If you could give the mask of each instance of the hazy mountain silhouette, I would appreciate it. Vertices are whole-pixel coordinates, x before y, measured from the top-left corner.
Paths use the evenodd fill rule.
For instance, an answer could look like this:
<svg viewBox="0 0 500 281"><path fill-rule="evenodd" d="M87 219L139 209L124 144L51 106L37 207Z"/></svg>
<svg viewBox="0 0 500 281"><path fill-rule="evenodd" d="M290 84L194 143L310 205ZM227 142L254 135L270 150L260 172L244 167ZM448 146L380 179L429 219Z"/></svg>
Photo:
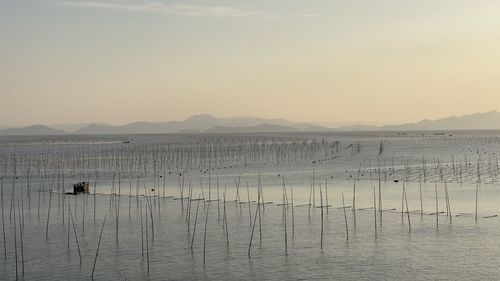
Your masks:
<svg viewBox="0 0 500 281"><path fill-rule="evenodd" d="M48 125L49 127L67 132L73 132L77 130L81 129L88 126L92 124L93 123L62 123L60 124Z"/></svg>
<svg viewBox="0 0 500 281"><path fill-rule="evenodd" d="M103 125L93 124L78 130L73 133L78 134L102 134L106 132L111 134L115 133L128 134L142 134L165 133L192 132L209 132L213 133L218 132L269 132L273 130L280 131L294 131L312 127L313 125L306 123L293 122L283 119L269 119L249 117L218 118L208 114L195 115L181 121L155 122L136 122L119 126Z"/></svg>
<svg viewBox="0 0 500 281"><path fill-rule="evenodd" d="M396 125L376 126L367 126L359 125L338 127L338 130L347 131L368 131L372 130L387 131L392 131L433 130L500 130L500 112L494 111L489 112L470 114L471 115L455 116L434 120L430 120L426 119L415 123L408 123Z"/></svg>
<svg viewBox="0 0 500 281"><path fill-rule="evenodd" d="M383 126L379 129L386 130L467 130L471 129L478 130L500 129L500 112L494 111L483 113L478 113L461 116L455 116L434 120L430 120L426 119L416 123L410 123L398 125Z"/></svg>
<svg viewBox="0 0 500 281"><path fill-rule="evenodd" d="M299 129L292 127L278 125L270 124L259 124L261 125L249 126L240 127L222 126L217 126L210 129L203 131L209 133L242 133L265 132L292 132L299 131Z"/></svg>
<svg viewBox="0 0 500 281"><path fill-rule="evenodd" d="M2 130L0 130L0 135L54 135L65 134L66 132L52 128L49 127L44 125L34 125L30 126L21 128L10 128Z"/></svg>
<svg viewBox="0 0 500 281"><path fill-rule="evenodd" d="M461 116L455 116L434 120L423 120L419 122L394 125L379 126L361 125L353 125L330 128L302 122L295 122L284 119L270 119L251 117L218 118L208 114L195 115L181 121L155 122L138 122L117 126L98 124L91 124L82 128L83 124L65 124L57 125L58 128L64 127L68 128L81 127L75 131L65 131L42 125L35 125L22 128L9 128L0 130L0 135L48 135L69 133L78 134L147 134L170 133L201 133L205 132L209 133L276 132L313 131L400 131L423 130L500 130L500 112L492 111L484 113L479 113Z"/></svg>
<svg viewBox="0 0 500 281"><path fill-rule="evenodd" d="M203 131L213 127L223 125L222 121L211 115L205 114L203 115L195 115L182 121L154 122L138 122L117 126L92 124L74 132L76 134L101 134L106 132L112 134L143 134L166 133L177 133L181 131Z"/></svg>

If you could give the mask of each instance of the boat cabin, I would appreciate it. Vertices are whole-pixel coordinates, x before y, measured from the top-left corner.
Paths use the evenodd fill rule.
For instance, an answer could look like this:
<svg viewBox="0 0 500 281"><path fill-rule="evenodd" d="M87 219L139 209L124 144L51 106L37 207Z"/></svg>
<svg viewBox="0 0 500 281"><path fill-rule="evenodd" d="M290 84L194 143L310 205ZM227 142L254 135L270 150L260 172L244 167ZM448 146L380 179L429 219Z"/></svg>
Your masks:
<svg viewBox="0 0 500 281"><path fill-rule="evenodd" d="M73 185L73 194L88 193L90 192L89 186L89 182L80 182Z"/></svg>

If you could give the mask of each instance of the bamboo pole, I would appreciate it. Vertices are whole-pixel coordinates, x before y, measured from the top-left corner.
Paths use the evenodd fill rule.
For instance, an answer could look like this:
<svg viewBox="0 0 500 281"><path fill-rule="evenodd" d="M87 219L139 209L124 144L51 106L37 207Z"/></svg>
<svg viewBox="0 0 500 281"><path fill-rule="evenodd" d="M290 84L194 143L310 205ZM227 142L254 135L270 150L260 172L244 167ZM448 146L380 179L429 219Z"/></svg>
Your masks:
<svg viewBox="0 0 500 281"><path fill-rule="evenodd" d="M422 218L423 215L423 207L422 192L422 185L420 179L419 181L419 187L420 203L420 212Z"/></svg>
<svg viewBox="0 0 500 281"><path fill-rule="evenodd" d="M46 225L46 240L48 240L49 223L50 219L51 204L52 200L52 192L50 189L49 194L49 202L47 218Z"/></svg>
<svg viewBox="0 0 500 281"><path fill-rule="evenodd" d="M344 194L342 191L342 200L344 215L345 222L346 234L346 240L349 240L349 236L348 225L347 221L346 210L344 198Z"/></svg>
<svg viewBox="0 0 500 281"><path fill-rule="evenodd" d="M191 244L191 251L193 251L193 247L195 235L196 231L197 221L199 209L200 201L201 201L200 198L201 198L199 194L197 205L195 216L195 219L194 224L192 237Z"/></svg>
<svg viewBox="0 0 500 281"><path fill-rule="evenodd" d="M475 220L477 223L478 217L478 195L479 181L476 182L475 199Z"/></svg>
<svg viewBox="0 0 500 281"><path fill-rule="evenodd" d="M146 250L147 268L147 272L149 275L150 267L149 248L149 241L148 224L148 211L152 211L151 210L147 204L146 208L145 221L145 228L146 246Z"/></svg>
<svg viewBox="0 0 500 281"><path fill-rule="evenodd" d="M4 260L8 259L7 258L6 238L5 227L4 205L4 180L3 175L0 179L1 183L0 184L0 188L1 206L2 225L3 239L4 256Z"/></svg>
<svg viewBox="0 0 500 281"><path fill-rule="evenodd" d="M206 262L206 246L207 232L208 218L210 203L210 201L209 200L207 207L205 221L204 237L203 252L203 263L205 266Z"/></svg>
<svg viewBox="0 0 500 281"><path fill-rule="evenodd" d="M352 202L353 202L352 206L353 218L354 229L356 226L356 181L354 181L353 188L353 197Z"/></svg>
<svg viewBox="0 0 500 281"><path fill-rule="evenodd" d="M98 243L95 257L92 271L91 278L93 281L94 277L95 269L97 260L100 247L102 239L102 236L106 220L107 216L107 213L106 213L104 218L100 233Z"/></svg>
<svg viewBox="0 0 500 281"><path fill-rule="evenodd" d="M292 237L294 237L295 230L295 226L294 221L295 221L294 216L294 204L293 193L293 189L294 188L290 187L291 197L291 203L292 219Z"/></svg>
<svg viewBox="0 0 500 281"><path fill-rule="evenodd" d="M325 191L326 201L326 205L327 215L329 214L329 210L328 195L328 179L325 179Z"/></svg>
<svg viewBox="0 0 500 281"><path fill-rule="evenodd" d="M440 227L439 226L439 217L438 200L437 183L435 180L435 199L436 215L436 228Z"/></svg>
<svg viewBox="0 0 500 281"><path fill-rule="evenodd" d="M288 255L287 242L288 239L287 234L287 210L288 206L287 201L285 204L285 192L286 190L284 180L284 176L282 177L283 181L283 200L282 204L283 212L284 234L284 241L285 251L285 255Z"/></svg>
<svg viewBox="0 0 500 281"><path fill-rule="evenodd" d="M409 233L411 233L411 227L410 216L410 212L408 206L407 196L406 189L404 182L403 183L404 197L406 206L406 210L408 222Z"/></svg>
<svg viewBox="0 0 500 281"><path fill-rule="evenodd" d="M226 203L226 192L224 192L223 195L223 201L224 199L223 208L223 214L224 226L226 237L226 244L228 248L229 246L229 236L227 220Z"/></svg>
<svg viewBox="0 0 500 281"><path fill-rule="evenodd" d="M16 211L14 207L13 211L14 229L14 244L15 260L16 278L17 281L19 276L18 261L18 256L17 237L17 230L16 215Z"/></svg>
<svg viewBox="0 0 500 281"><path fill-rule="evenodd" d="M252 227L252 212L250 208L250 191L248 187L248 180L247 182L247 196L248 200L247 198L248 210L248 218L250 223L250 227Z"/></svg>
<svg viewBox="0 0 500 281"><path fill-rule="evenodd" d="M323 241L324 225L323 204L322 191L320 186L320 198L321 218L321 229L320 234L321 232L320 244L320 248L323 249Z"/></svg>
<svg viewBox="0 0 500 281"><path fill-rule="evenodd" d="M376 197L376 193L375 186L373 186L373 201L374 217L374 222L375 238L377 238L377 212Z"/></svg>
<svg viewBox="0 0 500 281"><path fill-rule="evenodd" d="M73 228L75 238L77 245L79 257L80 262L80 266L82 263L82 259L80 247L78 238L76 228L74 222L74 221L71 210L69 207L69 213L71 221Z"/></svg>
<svg viewBox="0 0 500 281"><path fill-rule="evenodd" d="M257 213L259 209L260 211L260 194L258 191L258 196L257 205L255 213L254 220L251 233L249 245L248 250L248 257L251 258L251 247L253 239L256 223L257 217Z"/></svg>
<svg viewBox="0 0 500 281"><path fill-rule="evenodd" d="M142 201L140 201L140 217L141 235L141 256L143 259L144 255L144 231L143 218L143 214Z"/></svg>
<svg viewBox="0 0 500 281"><path fill-rule="evenodd" d="M24 251L23 234L23 227L22 223L24 215L24 214L21 210L19 202L19 198L17 201L18 209L18 214L22 214L22 216L19 220L19 229L20 243L21 261L21 271L23 277L25 272Z"/></svg>

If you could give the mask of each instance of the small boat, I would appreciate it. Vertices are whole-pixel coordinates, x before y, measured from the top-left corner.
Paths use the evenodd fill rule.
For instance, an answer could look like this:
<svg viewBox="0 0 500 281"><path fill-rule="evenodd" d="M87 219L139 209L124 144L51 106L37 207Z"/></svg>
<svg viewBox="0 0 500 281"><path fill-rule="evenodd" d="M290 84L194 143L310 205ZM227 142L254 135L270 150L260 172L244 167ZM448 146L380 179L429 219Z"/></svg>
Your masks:
<svg viewBox="0 0 500 281"><path fill-rule="evenodd" d="M79 182L73 185L73 192L68 192L65 194L72 195L77 195L81 193L90 193L90 187L89 182Z"/></svg>

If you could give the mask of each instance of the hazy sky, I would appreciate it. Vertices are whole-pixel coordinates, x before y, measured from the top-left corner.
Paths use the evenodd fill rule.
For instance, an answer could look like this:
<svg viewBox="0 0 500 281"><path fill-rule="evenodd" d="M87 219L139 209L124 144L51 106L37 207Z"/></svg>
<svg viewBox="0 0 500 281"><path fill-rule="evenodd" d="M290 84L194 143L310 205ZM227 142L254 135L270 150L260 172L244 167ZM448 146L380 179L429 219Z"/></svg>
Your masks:
<svg viewBox="0 0 500 281"><path fill-rule="evenodd" d="M25 125L34 123L99 122L118 124L134 121L162 121L185 118L195 113L209 113L219 116L253 116L279 118L301 121L323 121L336 122L359 121L396 123L500 109L500 0L462 0L207 0L1 0L0 8L0 125Z"/></svg>

